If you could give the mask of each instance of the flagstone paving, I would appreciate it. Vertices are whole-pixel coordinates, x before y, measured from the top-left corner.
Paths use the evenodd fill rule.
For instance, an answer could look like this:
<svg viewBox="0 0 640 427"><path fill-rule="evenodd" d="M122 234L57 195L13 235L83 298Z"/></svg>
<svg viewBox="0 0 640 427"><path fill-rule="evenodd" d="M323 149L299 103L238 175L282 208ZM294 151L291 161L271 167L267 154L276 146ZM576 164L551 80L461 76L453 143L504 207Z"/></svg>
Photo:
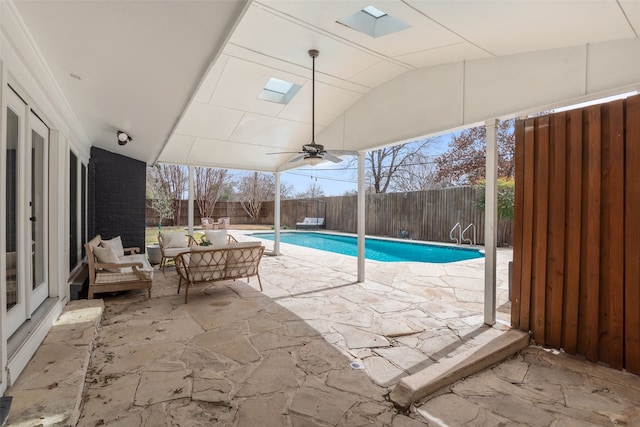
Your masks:
<svg viewBox="0 0 640 427"><path fill-rule="evenodd" d="M498 251L498 323L493 328L483 325L483 259L446 265L367 263L367 281L355 282L356 259L282 244L282 257L264 257L260 267L264 291L259 293L257 281L228 281L195 289L187 305L177 293L177 276L174 270L156 271L151 300L142 292L133 291L113 296L104 294L104 311L93 349L85 341L97 329L89 323L60 341L68 345L60 348L42 346L15 386L6 393L15 394L9 425L148 426L319 426L387 426L396 427L478 425L640 425L640 381L637 377L532 346L504 362L447 386L406 408L397 408L388 397L397 381L447 360L453 361L477 347L489 345L508 330L507 251ZM73 383L78 374L69 371L69 363L79 369L88 363L82 406L67 416L53 384ZM59 365L67 378L63 381L47 378ZM85 363L81 356L69 357L69 346L91 356ZM68 306L69 311L97 302L74 301Z"/></svg>

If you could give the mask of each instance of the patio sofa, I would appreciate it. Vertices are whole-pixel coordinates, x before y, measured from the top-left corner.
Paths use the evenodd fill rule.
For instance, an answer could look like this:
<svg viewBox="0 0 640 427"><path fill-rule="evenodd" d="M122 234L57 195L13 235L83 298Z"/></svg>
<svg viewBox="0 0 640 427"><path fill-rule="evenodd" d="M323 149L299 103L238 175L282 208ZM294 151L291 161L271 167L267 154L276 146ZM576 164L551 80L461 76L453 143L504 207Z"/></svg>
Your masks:
<svg viewBox="0 0 640 427"><path fill-rule="evenodd" d="M144 255L139 253L139 247L123 248L120 236L109 240L102 240L101 236L97 235L84 245L87 253L89 280L88 299L92 299L95 293L140 289L147 289L150 298L153 278L153 269ZM129 251L129 255L124 254Z"/></svg>
<svg viewBox="0 0 640 427"><path fill-rule="evenodd" d="M325 218L309 217L305 217L303 221L296 223L296 229L314 229L325 228Z"/></svg>
<svg viewBox="0 0 640 427"><path fill-rule="evenodd" d="M176 269L180 277L178 288L178 295L184 281L185 285L185 305L188 301L189 288L200 283L209 283L226 280L232 280L257 276L261 292L262 286L259 274L259 264L265 248L260 242L234 242L221 247L203 246L193 246L186 252L180 253L176 258Z"/></svg>

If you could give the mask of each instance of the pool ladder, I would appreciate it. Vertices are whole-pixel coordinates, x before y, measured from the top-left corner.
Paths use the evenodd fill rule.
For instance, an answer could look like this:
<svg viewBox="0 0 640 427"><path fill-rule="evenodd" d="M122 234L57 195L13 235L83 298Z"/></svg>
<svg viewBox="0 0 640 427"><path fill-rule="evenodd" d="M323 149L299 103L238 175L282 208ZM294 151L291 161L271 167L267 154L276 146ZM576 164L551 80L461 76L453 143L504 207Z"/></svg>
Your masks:
<svg viewBox="0 0 640 427"><path fill-rule="evenodd" d="M459 245L464 242L468 242L471 245L476 246L476 229L475 224L471 223L463 230L460 223L458 221L450 231L450 240L455 241ZM472 233L472 238L465 238L465 234L471 229ZM453 236L456 230L458 231L458 236Z"/></svg>
<svg viewBox="0 0 640 427"><path fill-rule="evenodd" d="M450 240L454 241L455 240L457 245L461 244L462 230L461 224L458 221L450 231ZM457 228L458 232L458 236L454 237L454 233Z"/></svg>

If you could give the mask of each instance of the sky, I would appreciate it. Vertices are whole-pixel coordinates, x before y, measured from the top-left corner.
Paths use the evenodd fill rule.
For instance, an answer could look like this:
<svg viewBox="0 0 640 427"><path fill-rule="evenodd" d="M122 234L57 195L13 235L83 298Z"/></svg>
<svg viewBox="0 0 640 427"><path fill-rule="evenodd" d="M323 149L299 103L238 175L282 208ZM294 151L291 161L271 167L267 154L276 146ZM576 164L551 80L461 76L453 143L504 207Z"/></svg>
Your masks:
<svg viewBox="0 0 640 427"><path fill-rule="evenodd" d="M357 190L357 162L349 162L349 157L345 156L342 162L336 164L329 162L325 162L313 167L309 166L305 166L281 173L281 182L285 184L293 186L293 194L303 193L309 189L310 185L315 183L323 189L325 196L339 196L348 191L353 191ZM433 157L437 157L448 149L448 145L452 135L444 135L434 139L429 146L428 154Z"/></svg>

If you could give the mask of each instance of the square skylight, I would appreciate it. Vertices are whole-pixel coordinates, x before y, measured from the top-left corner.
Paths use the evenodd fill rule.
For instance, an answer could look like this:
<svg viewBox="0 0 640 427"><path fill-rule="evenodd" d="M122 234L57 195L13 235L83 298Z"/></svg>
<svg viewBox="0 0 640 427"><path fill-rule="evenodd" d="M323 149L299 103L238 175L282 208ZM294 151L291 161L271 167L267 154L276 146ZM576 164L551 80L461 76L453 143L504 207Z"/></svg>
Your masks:
<svg viewBox="0 0 640 427"><path fill-rule="evenodd" d="M301 86L293 83L274 78L270 78L259 95L259 99L282 104L287 104L299 90Z"/></svg>
<svg viewBox="0 0 640 427"><path fill-rule="evenodd" d="M338 20L337 22L355 30L366 34L375 38L401 31L411 26L372 6L368 6L363 9L345 18Z"/></svg>
<svg viewBox="0 0 640 427"><path fill-rule="evenodd" d="M372 16L377 19L378 19L386 15L388 15L387 14L372 6L368 6L361 10L362 11Z"/></svg>

